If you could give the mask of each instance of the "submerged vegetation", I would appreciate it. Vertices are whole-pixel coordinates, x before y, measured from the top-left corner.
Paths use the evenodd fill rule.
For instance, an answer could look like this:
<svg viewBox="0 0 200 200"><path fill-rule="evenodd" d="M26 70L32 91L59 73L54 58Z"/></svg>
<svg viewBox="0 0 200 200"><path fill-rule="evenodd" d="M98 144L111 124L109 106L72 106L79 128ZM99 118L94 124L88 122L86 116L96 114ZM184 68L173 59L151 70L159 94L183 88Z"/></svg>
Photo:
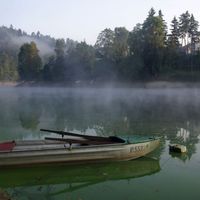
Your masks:
<svg viewBox="0 0 200 200"><path fill-rule="evenodd" d="M200 33L198 30L199 24L192 14L187 11L179 16L179 18L174 17L169 28L168 28L161 10L157 14L153 8L149 12L147 17L142 24L137 24L131 32L122 27L117 27L113 30L106 28L98 35L95 45L88 45L85 41L81 42L74 41L70 39L57 39L37 33L28 34L20 30L14 29L12 25L8 28L4 26L0 27L0 81L14 81L19 80L23 81L62 82L70 84L85 82L90 83L101 83L111 81L132 82L136 81L157 80L169 80L196 81L200 80Z"/></svg>

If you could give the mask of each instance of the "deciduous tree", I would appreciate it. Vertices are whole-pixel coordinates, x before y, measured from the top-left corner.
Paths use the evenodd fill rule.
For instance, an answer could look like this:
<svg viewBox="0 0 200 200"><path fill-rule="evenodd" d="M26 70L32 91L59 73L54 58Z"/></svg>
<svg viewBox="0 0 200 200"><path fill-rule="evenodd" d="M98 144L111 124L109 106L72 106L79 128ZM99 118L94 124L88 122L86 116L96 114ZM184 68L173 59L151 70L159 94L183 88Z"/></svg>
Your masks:
<svg viewBox="0 0 200 200"><path fill-rule="evenodd" d="M38 80L40 76L40 74L42 67L42 61L38 53L39 51L37 48L36 44L33 42L29 43L25 43L25 44L21 46L20 51L18 55L18 69L20 77L22 80L26 80L30 81L34 80Z"/></svg>

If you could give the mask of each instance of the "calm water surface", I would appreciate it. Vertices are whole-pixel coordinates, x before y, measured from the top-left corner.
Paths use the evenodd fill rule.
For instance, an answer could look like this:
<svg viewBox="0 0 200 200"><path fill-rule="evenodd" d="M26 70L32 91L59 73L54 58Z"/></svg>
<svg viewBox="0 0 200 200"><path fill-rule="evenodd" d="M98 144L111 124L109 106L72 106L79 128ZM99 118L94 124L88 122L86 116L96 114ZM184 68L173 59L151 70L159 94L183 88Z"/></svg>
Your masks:
<svg viewBox="0 0 200 200"><path fill-rule="evenodd" d="M35 88L0 88L0 140L27 139L33 139L42 138L47 135L39 131L40 128L44 128L71 131L78 133L106 136L113 135L130 135L135 134L164 136L161 146L156 151L144 158L128 162L85 165L72 167L64 166L53 166L46 168L42 167L25 169L0 170L0 193L6 193L14 200L47 199L54 200L94 200L111 199L115 200L152 199L154 200L159 199L167 200L174 199L200 199L200 193L200 89L187 89L182 88L166 89L90 89ZM188 149L188 153L184 155L169 154L168 147L169 143L178 143L186 145Z"/></svg>

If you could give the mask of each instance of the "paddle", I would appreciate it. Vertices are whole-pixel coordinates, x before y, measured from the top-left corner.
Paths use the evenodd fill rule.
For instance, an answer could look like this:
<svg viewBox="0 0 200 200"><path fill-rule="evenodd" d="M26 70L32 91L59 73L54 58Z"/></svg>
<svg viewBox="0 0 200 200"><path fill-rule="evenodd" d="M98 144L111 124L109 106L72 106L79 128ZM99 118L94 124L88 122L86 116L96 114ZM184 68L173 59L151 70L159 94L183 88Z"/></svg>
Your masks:
<svg viewBox="0 0 200 200"><path fill-rule="evenodd" d="M71 136L80 137L90 140L105 140L103 141L108 140L110 139L107 137L95 136L85 135L73 133L69 132L61 131L46 129L40 129L40 131L47 132L55 133L61 135L63 137L66 135Z"/></svg>
<svg viewBox="0 0 200 200"><path fill-rule="evenodd" d="M45 140L49 140L58 141L69 143L70 145L73 144L89 145L94 144L92 145L103 144L109 144L113 142L109 141L105 141L99 140L101 141L95 140L83 140L73 139L57 138L49 137L45 137Z"/></svg>

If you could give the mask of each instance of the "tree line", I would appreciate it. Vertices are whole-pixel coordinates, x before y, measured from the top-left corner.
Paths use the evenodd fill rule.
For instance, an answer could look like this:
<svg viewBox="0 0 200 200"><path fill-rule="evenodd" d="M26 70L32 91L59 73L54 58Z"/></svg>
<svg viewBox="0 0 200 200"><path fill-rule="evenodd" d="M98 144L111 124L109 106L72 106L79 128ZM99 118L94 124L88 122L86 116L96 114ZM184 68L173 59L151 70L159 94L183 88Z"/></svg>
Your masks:
<svg viewBox="0 0 200 200"><path fill-rule="evenodd" d="M11 26L10 28L0 27L0 80L46 81L47 82L65 82L71 84L84 82L93 83L101 83L111 81L122 81L128 82L152 80L169 80L196 81L200 80L200 40L199 24L195 17L187 11L179 16L178 18L174 17L170 25L169 30L161 10L156 14L155 10L151 8L144 22L135 26L132 31L128 31L125 27L117 27L113 30L107 28L100 32L97 38L95 45L88 45L85 41L81 42L77 42L70 39L55 39L38 33L29 35L20 30L16 30ZM19 42L14 42L13 35L19 41L23 38L29 41L24 43L19 46ZM45 53L45 49L42 49L41 43L46 45L46 49L52 49Z"/></svg>

